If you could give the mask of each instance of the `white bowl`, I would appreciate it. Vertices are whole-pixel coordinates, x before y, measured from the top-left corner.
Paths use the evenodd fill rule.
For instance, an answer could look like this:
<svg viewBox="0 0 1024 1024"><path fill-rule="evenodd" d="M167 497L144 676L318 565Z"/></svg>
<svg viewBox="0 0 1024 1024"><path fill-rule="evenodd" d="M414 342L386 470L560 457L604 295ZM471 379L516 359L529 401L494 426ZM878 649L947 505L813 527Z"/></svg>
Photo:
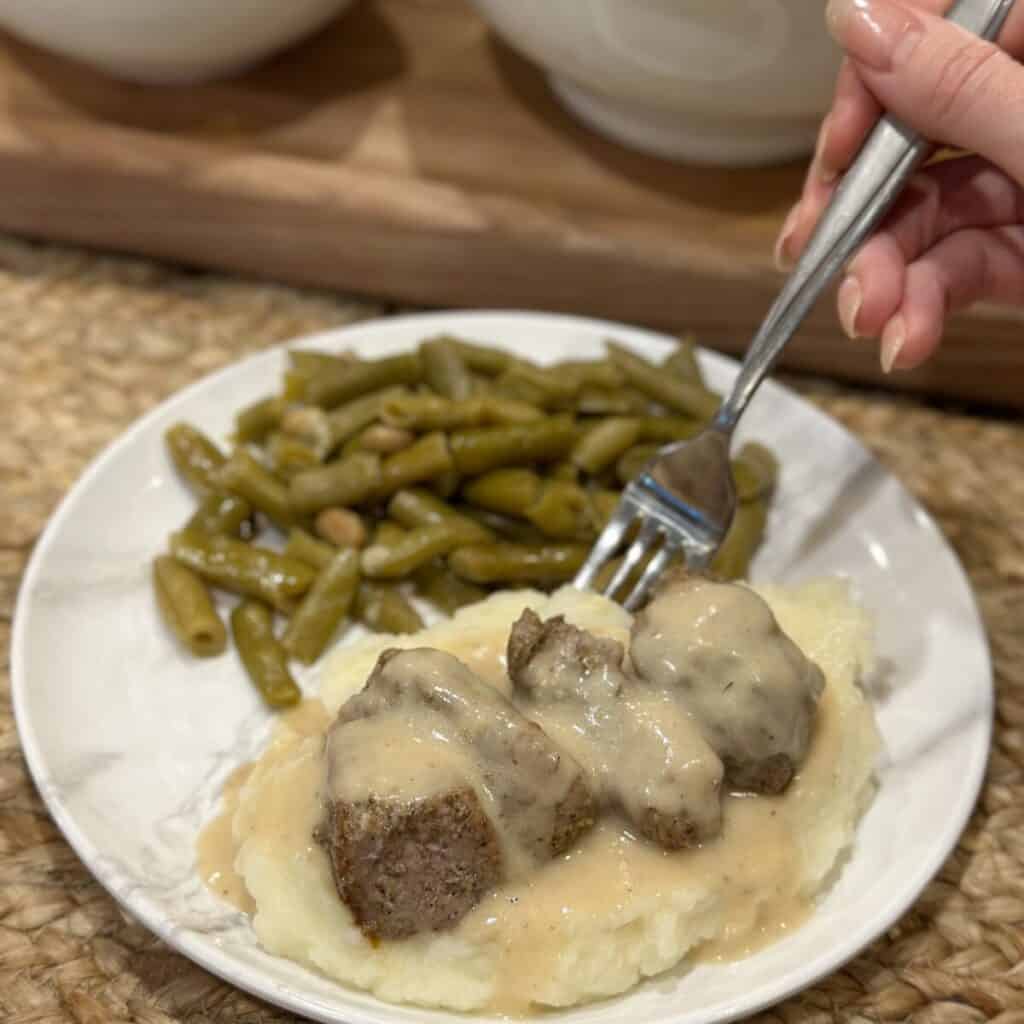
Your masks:
<svg viewBox="0 0 1024 1024"><path fill-rule="evenodd" d="M0 27L42 47L68 57L78 59L120 77L146 83L167 84L194 82L233 73L313 32L350 5L353 0L0 0Z"/></svg>
<svg viewBox="0 0 1024 1024"><path fill-rule="evenodd" d="M627 145L656 155L698 163L737 165L767 164L801 156L812 149L818 121L827 108L840 55L825 29L823 0L472 0L502 37L549 72L552 87L563 102L595 130Z"/></svg>

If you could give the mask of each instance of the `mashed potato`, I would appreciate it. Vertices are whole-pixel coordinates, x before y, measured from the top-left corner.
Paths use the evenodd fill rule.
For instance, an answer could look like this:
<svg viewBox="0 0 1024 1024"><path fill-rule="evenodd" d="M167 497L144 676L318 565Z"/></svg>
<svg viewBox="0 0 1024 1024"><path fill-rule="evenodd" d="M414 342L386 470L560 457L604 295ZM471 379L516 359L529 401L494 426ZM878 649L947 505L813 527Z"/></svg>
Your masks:
<svg viewBox="0 0 1024 1024"><path fill-rule="evenodd" d="M823 670L827 680L809 756L783 797L726 798L723 836L698 850L669 853L633 837L613 818L601 822L575 849L529 877L488 897L454 929L371 946L335 893L326 856L310 839L319 818L320 753L326 716L311 730L286 721L240 791L231 823L236 866L255 908L253 924L263 947L388 1000L461 1010L498 1009L520 1013L534 1006L566 1006L624 991L643 978L668 970L690 956L729 958L747 954L804 918L852 841L855 827L873 792L873 767L878 741L871 710L856 683L871 661L866 619L840 584L829 582L791 590L758 587L784 629ZM329 716L362 687L380 652L387 647L435 646L459 656L488 681L508 692L502 659L509 628L526 604L545 617L561 613L582 628L625 641L631 617L606 599L567 588L549 598L533 592L501 593L414 637L370 637L337 650L324 667L321 697Z"/></svg>

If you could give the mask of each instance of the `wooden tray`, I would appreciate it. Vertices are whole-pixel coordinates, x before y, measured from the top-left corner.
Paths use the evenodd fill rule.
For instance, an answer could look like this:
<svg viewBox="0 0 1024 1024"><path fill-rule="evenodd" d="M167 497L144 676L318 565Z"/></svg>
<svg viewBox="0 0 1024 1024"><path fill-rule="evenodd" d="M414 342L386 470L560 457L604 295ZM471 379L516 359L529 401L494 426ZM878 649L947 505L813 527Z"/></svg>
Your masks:
<svg viewBox="0 0 1024 1024"><path fill-rule="evenodd" d="M778 224L798 190L802 167L733 172L687 168L628 152L581 127L555 103L540 72L499 44L463 0L382 0L361 3L327 30L271 63L231 81L179 90L123 84L0 35L0 227L30 236L82 243L195 264L368 293L410 304L547 308L616 318L674 330L695 330L705 344L741 352L780 283L769 256ZM889 385L1024 406L1024 354L1020 315L987 308L953 323L941 356L914 374L896 374ZM876 383L880 379L874 345L845 342L824 302L786 352L788 366Z"/></svg>

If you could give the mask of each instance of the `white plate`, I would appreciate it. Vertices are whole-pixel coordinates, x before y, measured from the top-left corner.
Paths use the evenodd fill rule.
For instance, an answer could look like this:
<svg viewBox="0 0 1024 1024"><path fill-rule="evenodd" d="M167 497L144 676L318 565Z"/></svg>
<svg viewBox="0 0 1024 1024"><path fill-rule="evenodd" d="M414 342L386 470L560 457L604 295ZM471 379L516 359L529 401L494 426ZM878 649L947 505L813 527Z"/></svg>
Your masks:
<svg viewBox="0 0 1024 1024"><path fill-rule="evenodd" d="M147 415L95 462L62 504L35 550L19 599L13 636L13 696L23 749L48 808L82 859L125 908L178 950L213 972L268 1001L320 1020L365 1024L460 1020L455 1015L391 1006L260 951L246 919L209 895L194 872L194 841L229 771L259 750L269 722L233 655L207 661L191 660L174 647L156 616L148 566L169 532L188 517L194 501L171 469L161 444L164 427L184 418L219 438L229 434L232 411L273 389L286 359L282 348L249 359L192 386ZM874 939L906 910L954 846L973 806L986 764L992 713L991 671L982 626L964 573L930 518L905 490L839 425L778 385L768 382L747 413L743 433L763 439L782 455L783 471L768 543L756 561L755 578L787 583L837 573L851 578L858 598L875 614L882 671L871 687L884 743L880 793L860 826L854 854L819 910L792 936L745 961L662 976L617 999L559 1015L574 1021L692 1022L730 1019L771 1004L826 975ZM543 361L596 354L609 335L656 356L667 350L664 337L599 321L516 313L428 315L377 321L304 340L303 345L351 346L371 356L394 352L442 330L487 340ZM735 374L734 362L710 354L703 359L712 384L721 389Z"/></svg>

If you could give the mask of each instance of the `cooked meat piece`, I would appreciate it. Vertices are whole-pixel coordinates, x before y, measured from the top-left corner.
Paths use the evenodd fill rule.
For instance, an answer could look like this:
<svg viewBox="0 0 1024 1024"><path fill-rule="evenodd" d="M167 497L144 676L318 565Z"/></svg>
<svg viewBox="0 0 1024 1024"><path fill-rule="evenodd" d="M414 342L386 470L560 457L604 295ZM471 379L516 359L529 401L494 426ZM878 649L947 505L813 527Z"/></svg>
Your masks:
<svg viewBox="0 0 1024 1024"><path fill-rule="evenodd" d="M425 930L441 930L454 925L502 880L502 856L497 834L472 788L462 788L413 802L370 798L360 802L330 801L319 837L329 854L336 889L362 930L372 938L401 939Z"/></svg>
<svg viewBox="0 0 1024 1024"><path fill-rule="evenodd" d="M457 657L424 648L383 652L363 690L344 704L327 735L326 815L319 835L330 857L338 891L367 935L395 938L454 925L497 882L518 875L564 851L596 820L596 805L579 765L492 687L481 681Z"/></svg>
<svg viewBox="0 0 1024 1024"><path fill-rule="evenodd" d="M769 606L748 587L696 577L672 576L634 620L630 652L634 670L655 687L680 695L725 765L726 780L732 787L758 793L777 794L787 787L809 746L817 702L824 688L824 675L780 628Z"/></svg>
<svg viewBox="0 0 1024 1024"><path fill-rule="evenodd" d="M643 835L671 850L693 845L714 836L720 831L722 765L683 706L675 698L630 677L623 669L624 649L615 641L597 638L557 617L544 622L528 608L513 627L506 652L510 678L527 703L523 709L554 739L573 754L589 775L591 788L600 793L605 802L620 808Z"/></svg>

